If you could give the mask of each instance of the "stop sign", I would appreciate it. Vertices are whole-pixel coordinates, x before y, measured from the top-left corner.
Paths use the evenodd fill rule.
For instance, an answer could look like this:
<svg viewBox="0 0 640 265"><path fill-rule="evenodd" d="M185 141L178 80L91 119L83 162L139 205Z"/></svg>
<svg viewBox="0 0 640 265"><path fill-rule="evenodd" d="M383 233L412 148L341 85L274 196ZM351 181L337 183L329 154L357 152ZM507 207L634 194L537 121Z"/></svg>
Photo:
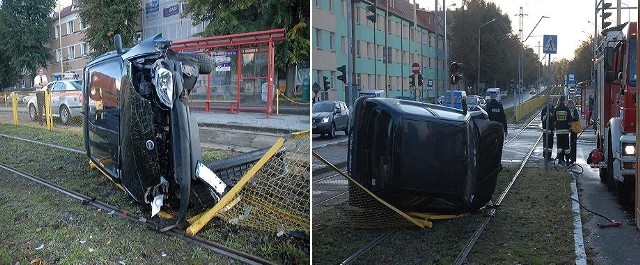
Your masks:
<svg viewBox="0 0 640 265"><path fill-rule="evenodd" d="M420 67L418 63L416 62L415 61L412 65L412 73L415 74L419 74L420 72Z"/></svg>

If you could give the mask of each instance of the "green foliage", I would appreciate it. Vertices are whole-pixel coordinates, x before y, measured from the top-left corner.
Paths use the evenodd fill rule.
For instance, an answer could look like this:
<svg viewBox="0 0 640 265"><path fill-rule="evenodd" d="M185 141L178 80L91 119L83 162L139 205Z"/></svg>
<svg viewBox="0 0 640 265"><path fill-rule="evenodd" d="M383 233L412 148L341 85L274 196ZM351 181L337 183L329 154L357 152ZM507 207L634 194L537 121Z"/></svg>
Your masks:
<svg viewBox="0 0 640 265"><path fill-rule="evenodd" d="M283 28L287 31L286 40L276 45L276 67L280 70L286 70L288 65L309 63L310 47L309 23L310 19L310 1L298 0L269 0L265 1L245 0L236 1L214 0L187 0L189 7L189 12L194 19L194 23L209 22L203 36L215 36Z"/></svg>
<svg viewBox="0 0 640 265"><path fill-rule="evenodd" d="M85 40L93 50L91 55L96 56L115 49L113 45L113 37L115 33L120 33L122 37L123 47L131 47L135 43L136 37L135 27L137 24L137 19L140 15L140 1L134 0L120 0L106 1L84 0L80 0L76 3L79 9L79 16L89 27L86 32Z"/></svg>
<svg viewBox="0 0 640 265"><path fill-rule="evenodd" d="M34 72L37 67L46 65L50 57L50 50L44 45L48 43L51 34L52 22L50 15L55 4L55 0L33 0L29 1L7 0L3 0L0 9L0 39L2 39L2 45L0 45L0 65L4 71L0 75L0 84L2 87L11 85L18 81L19 77L18 74L25 72Z"/></svg>
<svg viewBox="0 0 640 265"><path fill-rule="evenodd" d="M523 49L518 37L511 33L511 18L494 3L483 0L470 0L464 7L453 10L448 13L448 37L451 47L450 60L464 63L463 71L469 86L474 86L478 78L477 68L480 63L480 82L506 88L510 86L513 79L517 85L518 75L518 61L521 51L524 59L523 81L525 85L537 82L539 62L537 54L530 48ZM478 63L478 37L480 37L480 60ZM479 31L479 27L495 18L495 21L485 25Z"/></svg>

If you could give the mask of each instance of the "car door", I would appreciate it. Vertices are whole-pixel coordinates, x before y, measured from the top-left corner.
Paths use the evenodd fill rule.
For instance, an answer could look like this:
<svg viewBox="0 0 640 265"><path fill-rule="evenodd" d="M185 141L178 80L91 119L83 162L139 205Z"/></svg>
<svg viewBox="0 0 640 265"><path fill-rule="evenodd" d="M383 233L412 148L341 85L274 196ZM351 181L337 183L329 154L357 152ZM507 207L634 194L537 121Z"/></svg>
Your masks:
<svg viewBox="0 0 640 265"><path fill-rule="evenodd" d="M51 90L49 90L51 95L52 112L54 115L58 114L58 110L60 106L61 99L65 90L65 86L64 82L56 81L53 85Z"/></svg>

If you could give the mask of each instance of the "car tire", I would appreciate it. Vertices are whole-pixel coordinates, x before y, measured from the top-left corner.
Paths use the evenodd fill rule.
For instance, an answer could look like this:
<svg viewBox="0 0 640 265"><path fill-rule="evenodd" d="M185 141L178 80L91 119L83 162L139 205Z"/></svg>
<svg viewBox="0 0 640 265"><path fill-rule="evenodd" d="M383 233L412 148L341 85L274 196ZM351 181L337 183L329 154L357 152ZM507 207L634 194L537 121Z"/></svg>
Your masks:
<svg viewBox="0 0 640 265"><path fill-rule="evenodd" d="M63 125L68 125L68 124L71 119L71 114L68 107L63 105L63 106L60 107L59 113L61 121Z"/></svg>
<svg viewBox="0 0 640 265"><path fill-rule="evenodd" d="M34 104L30 104L29 107L29 114L31 121L36 121L38 115L37 114L37 110Z"/></svg>
<svg viewBox="0 0 640 265"><path fill-rule="evenodd" d="M209 56L201 54L184 54L188 56L189 56L197 61L198 66L199 70L199 74L210 74L213 70L214 61Z"/></svg>
<svg viewBox="0 0 640 265"><path fill-rule="evenodd" d="M332 123L330 132L328 134L329 138L335 138L336 132L336 128L335 123Z"/></svg>
<svg viewBox="0 0 640 265"><path fill-rule="evenodd" d="M608 191L613 192L615 196L616 194L617 196L617 192L615 184L614 176L613 171L614 173L613 166L613 155L611 151L612 149L611 139L608 140L607 161L607 187Z"/></svg>

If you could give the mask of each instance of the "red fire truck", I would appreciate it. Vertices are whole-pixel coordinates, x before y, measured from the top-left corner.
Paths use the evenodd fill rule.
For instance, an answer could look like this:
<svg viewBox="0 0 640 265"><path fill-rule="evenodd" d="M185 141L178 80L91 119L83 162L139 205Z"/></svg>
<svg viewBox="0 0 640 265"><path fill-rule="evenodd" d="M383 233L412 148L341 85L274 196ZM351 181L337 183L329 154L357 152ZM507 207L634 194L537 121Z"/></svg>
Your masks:
<svg viewBox="0 0 640 265"><path fill-rule="evenodd" d="M635 144L636 110L635 106L636 88L636 59L637 31L636 22L630 22L608 29L603 32L604 39L597 51L595 65L596 80L595 89L595 108L592 119L596 121L597 131L597 147L601 152L602 159L600 163L600 178L617 197L620 204L625 205L631 204L634 200L635 182Z"/></svg>

